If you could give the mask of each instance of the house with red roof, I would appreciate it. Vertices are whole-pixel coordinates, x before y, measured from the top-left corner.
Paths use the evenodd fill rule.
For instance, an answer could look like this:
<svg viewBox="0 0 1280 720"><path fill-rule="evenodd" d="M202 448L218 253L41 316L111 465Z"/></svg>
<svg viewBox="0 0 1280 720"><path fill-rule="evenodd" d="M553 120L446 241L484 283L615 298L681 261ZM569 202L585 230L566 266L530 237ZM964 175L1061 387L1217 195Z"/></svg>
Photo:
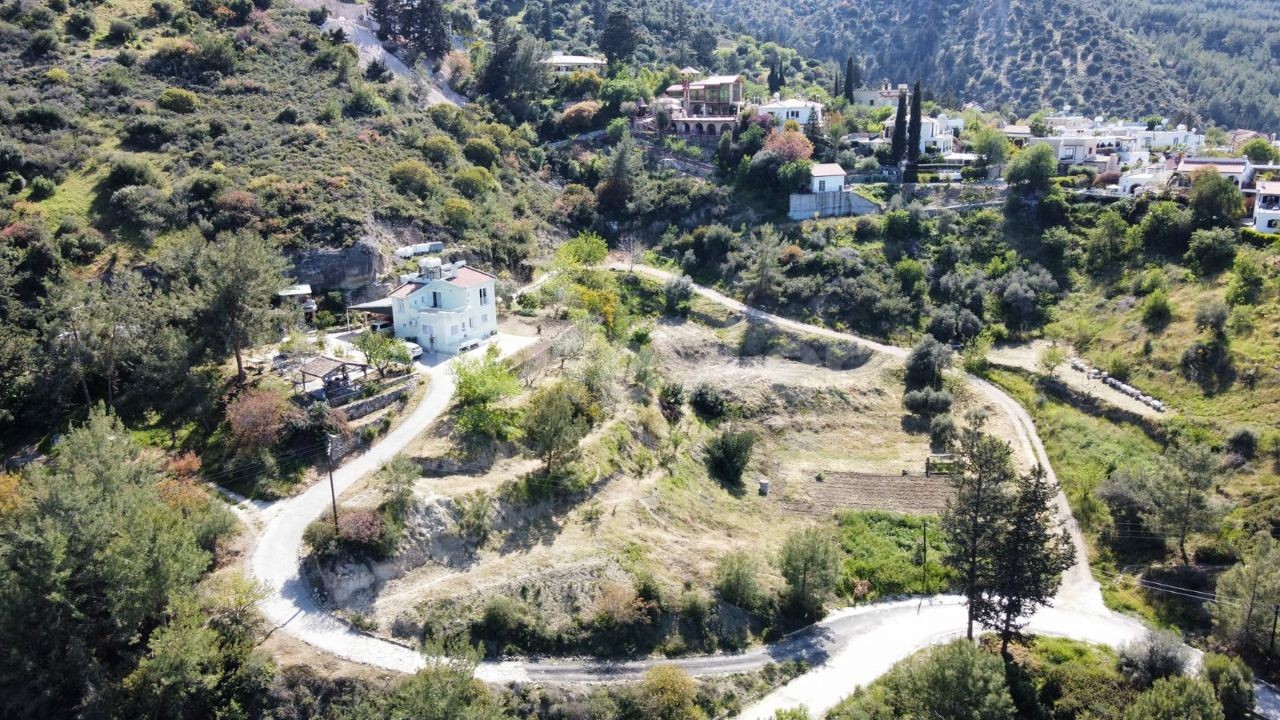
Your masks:
<svg viewBox="0 0 1280 720"><path fill-rule="evenodd" d="M415 342L426 351L453 354L474 347L497 332L497 315L494 276L466 265L465 261L445 264L438 258L428 258L419 262L419 275L408 277L384 299L354 306L350 309L391 314L395 336Z"/></svg>

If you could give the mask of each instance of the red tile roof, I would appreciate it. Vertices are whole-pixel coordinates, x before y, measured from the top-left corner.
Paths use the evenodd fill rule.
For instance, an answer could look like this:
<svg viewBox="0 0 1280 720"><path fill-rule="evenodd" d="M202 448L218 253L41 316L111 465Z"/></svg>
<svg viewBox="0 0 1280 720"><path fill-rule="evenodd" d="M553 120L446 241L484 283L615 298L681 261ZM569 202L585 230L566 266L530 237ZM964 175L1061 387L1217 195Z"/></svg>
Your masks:
<svg viewBox="0 0 1280 720"><path fill-rule="evenodd" d="M389 295L389 297L398 298L406 298L413 294L418 289L421 287L421 283L411 281L403 284L393 290Z"/></svg>
<svg viewBox="0 0 1280 720"><path fill-rule="evenodd" d="M458 269L455 276L447 281L456 285L467 288L480 286L495 279L494 275L466 266Z"/></svg>

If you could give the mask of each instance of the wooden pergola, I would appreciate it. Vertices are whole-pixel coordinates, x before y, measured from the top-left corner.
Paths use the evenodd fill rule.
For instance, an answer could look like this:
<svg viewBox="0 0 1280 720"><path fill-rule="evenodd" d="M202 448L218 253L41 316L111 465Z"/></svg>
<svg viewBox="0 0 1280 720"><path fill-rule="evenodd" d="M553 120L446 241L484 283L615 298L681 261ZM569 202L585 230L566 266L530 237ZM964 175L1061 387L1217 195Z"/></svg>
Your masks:
<svg viewBox="0 0 1280 720"><path fill-rule="evenodd" d="M307 384L313 380L320 380L321 387L326 395L333 391L349 386L353 374L358 371L361 378L368 372L368 365L346 361L325 356L318 356L303 364L298 370L298 377L295 381L295 391L300 394L305 393Z"/></svg>

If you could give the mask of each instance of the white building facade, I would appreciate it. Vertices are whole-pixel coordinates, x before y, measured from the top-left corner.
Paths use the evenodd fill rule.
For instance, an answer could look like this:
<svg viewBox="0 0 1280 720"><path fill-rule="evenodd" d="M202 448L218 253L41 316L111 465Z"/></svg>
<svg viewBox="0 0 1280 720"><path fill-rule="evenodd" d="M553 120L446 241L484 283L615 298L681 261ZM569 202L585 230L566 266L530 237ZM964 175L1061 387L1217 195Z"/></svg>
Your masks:
<svg viewBox="0 0 1280 720"><path fill-rule="evenodd" d="M420 275L401 284L389 295L395 336L418 343L425 351L452 354L476 345L497 332L497 314L494 276L467 266L463 263L441 264L439 258L429 258L422 262Z"/></svg>
<svg viewBox="0 0 1280 720"><path fill-rule="evenodd" d="M1280 181L1258 181L1256 188L1256 201L1254 211L1254 229L1259 232L1269 234L1280 234Z"/></svg>
<svg viewBox="0 0 1280 720"><path fill-rule="evenodd" d="M841 165L833 163L814 165L811 171L811 193L838 192L844 190L846 172Z"/></svg>
<svg viewBox="0 0 1280 720"><path fill-rule="evenodd" d="M775 100L757 107L760 113L769 115L774 119L774 132L781 132L786 122L793 120L803 128L812 121L820 127L824 126L823 105L817 102L800 99L790 99L788 100Z"/></svg>

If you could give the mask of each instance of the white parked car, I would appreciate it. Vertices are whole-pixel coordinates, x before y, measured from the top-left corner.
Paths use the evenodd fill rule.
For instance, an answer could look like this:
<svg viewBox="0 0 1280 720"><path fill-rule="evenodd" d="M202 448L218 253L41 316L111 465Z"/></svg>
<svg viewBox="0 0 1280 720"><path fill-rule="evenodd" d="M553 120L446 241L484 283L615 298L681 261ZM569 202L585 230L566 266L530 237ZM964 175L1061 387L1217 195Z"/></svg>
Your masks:
<svg viewBox="0 0 1280 720"><path fill-rule="evenodd" d="M423 355L423 348L415 342L403 341L407 349L408 349L411 360L415 360Z"/></svg>
<svg viewBox="0 0 1280 720"><path fill-rule="evenodd" d="M389 335L394 333L394 323L390 320L377 320L379 321L374 321L369 324L369 330L375 333L385 334Z"/></svg>

